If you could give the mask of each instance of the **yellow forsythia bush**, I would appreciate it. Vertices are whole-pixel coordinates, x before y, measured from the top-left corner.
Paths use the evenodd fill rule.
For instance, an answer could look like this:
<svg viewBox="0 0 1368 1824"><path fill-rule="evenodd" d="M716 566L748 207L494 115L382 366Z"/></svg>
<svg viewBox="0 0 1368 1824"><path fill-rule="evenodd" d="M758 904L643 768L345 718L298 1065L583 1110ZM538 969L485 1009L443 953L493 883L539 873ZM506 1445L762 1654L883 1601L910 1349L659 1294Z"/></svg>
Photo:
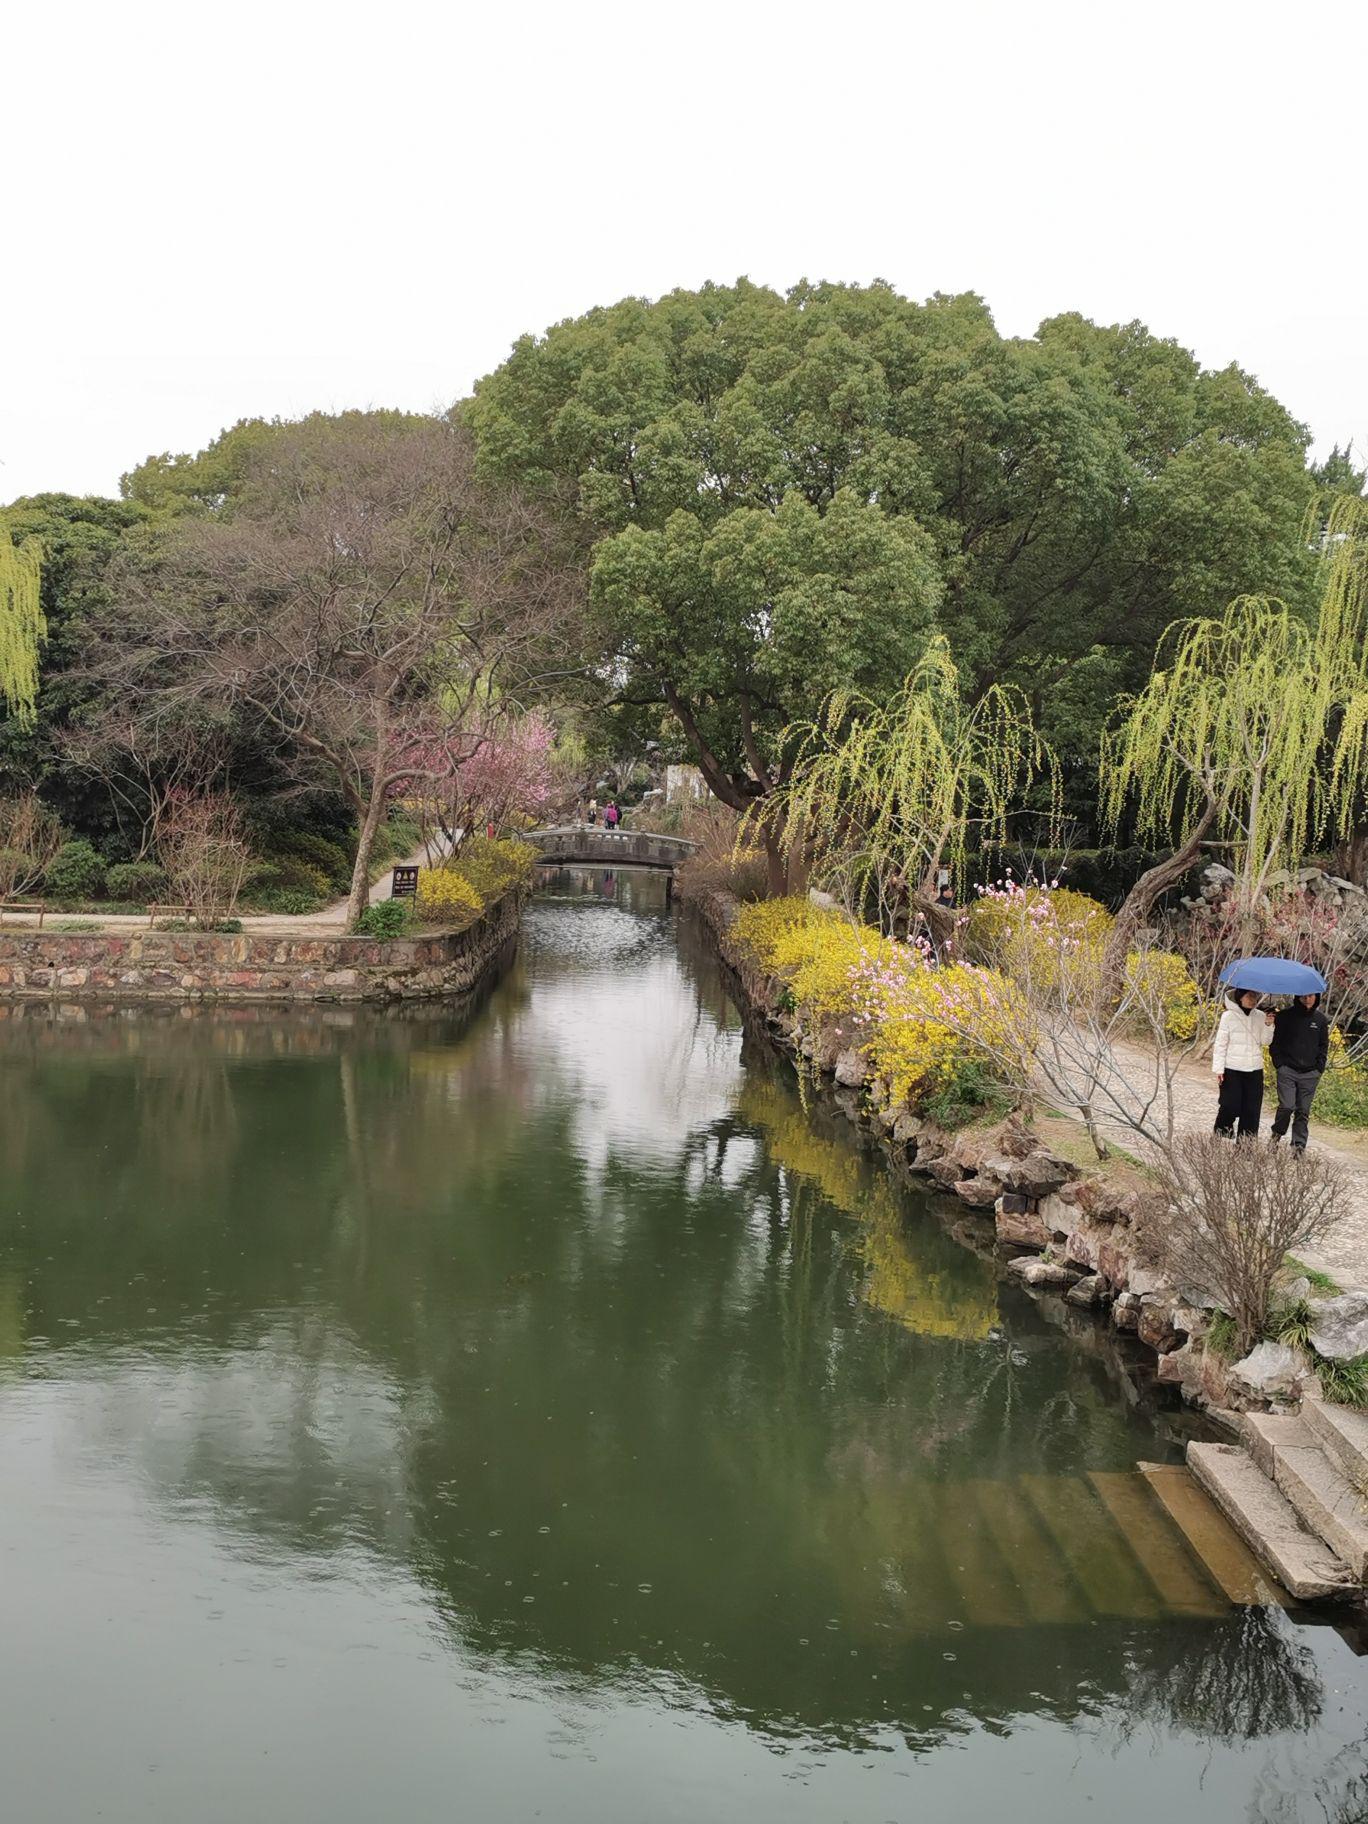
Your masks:
<svg viewBox="0 0 1368 1824"><path fill-rule="evenodd" d="M486 904L498 898L511 887L530 881L537 857L536 851L527 843L512 839L492 839L476 833L465 838L453 860L447 864L449 871L466 880Z"/></svg>
<svg viewBox="0 0 1368 1824"><path fill-rule="evenodd" d="M784 981L801 1016L818 1023L850 1018L855 1039L874 1072L888 1083L892 1099L919 1105L960 1081L971 1066L990 1079L997 1074L991 1050L981 1039L995 1040L1000 1058L1004 1042L991 1023L1006 1007L1016 1014L1018 997L999 974L962 965L933 967L923 952L803 899L789 897L741 907L732 932L768 973Z"/></svg>
<svg viewBox="0 0 1368 1824"><path fill-rule="evenodd" d="M863 1048L874 1070L888 1082L894 1099L920 1105L958 1081L971 1065L992 1079L1002 1076L1002 1061L1028 1052L1033 1042L1029 1017L1019 993L1000 972L959 964L937 968L923 967L898 975L873 970L867 978L866 997L859 1018L864 1033Z"/></svg>
<svg viewBox="0 0 1368 1824"><path fill-rule="evenodd" d="M1137 1023L1147 1025L1161 1017L1167 1036L1185 1042L1196 1036L1203 1009L1200 991L1186 960L1175 952L1147 950L1128 954L1125 969L1124 995L1136 1005Z"/></svg>
<svg viewBox="0 0 1368 1824"><path fill-rule="evenodd" d="M733 936L746 947L768 973L775 970L775 946L790 929L818 922L833 923L838 917L832 911L820 908L804 897L785 897L744 904L740 907L732 928Z"/></svg>
<svg viewBox="0 0 1368 1824"><path fill-rule="evenodd" d="M430 921L463 925L470 922L484 910L484 901L474 886L455 871L449 868L425 869L419 872L417 894L417 908L420 916Z"/></svg>
<svg viewBox="0 0 1368 1824"><path fill-rule="evenodd" d="M976 960L993 966L1008 963L1012 952L1037 931L1045 931L1100 952L1112 924L1112 916L1101 902L1073 889L1011 886L984 890L969 909L965 937L967 951Z"/></svg>

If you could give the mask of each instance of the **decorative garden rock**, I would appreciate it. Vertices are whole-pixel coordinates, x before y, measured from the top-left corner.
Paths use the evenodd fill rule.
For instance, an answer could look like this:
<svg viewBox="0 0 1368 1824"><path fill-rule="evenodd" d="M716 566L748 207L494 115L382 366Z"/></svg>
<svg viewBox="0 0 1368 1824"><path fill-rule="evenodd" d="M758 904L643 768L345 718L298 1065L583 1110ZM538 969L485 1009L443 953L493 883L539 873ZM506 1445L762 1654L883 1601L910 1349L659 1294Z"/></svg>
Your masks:
<svg viewBox="0 0 1368 1824"><path fill-rule="evenodd" d="M1051 1242L1051 1234L1039 1213L1030 1209L1021 1211L1003 1207L1003 1200L999 1198L995 1207L995 1230L998 1241L1002 1244L1042 1250Z"/></svg>
<svg viewBox="0 0 1368 1824"><path fill-rule="evenodd" d="M1107 1287L1101 1276L1094 1273L1080 1279L1067 1290L1066 1297L1069 1303L1085 1308L1094 1308L1104 1303L1108 1295Z"/></svg>
<svg viewBox="0 0 1368 1824"><path fill-rule="evenodd" d="M1332 1361L1346 1361L1368 1354L1368 1292L1347 1292L1317 1302L1312 1306L1314 1325L1310 1332L1310 1343L1319 1354Z"/></svg>
<svg viewBox="0 0 1368 1824"><path fill-rule="evenodd" d="M1232 1365L1230 1375L1232 1386L1241 1393L1262 1399L1289 1398L1295 1396L1303 1377L1308 1372L1308 1363L1301 1351L1283 1343L1266 1341L1259 1344L1242 1360Z"/></svg>
<svg viewBox="0 0 1368 1824"><path fill-rule="evenodd" d="M1027 1285L1040 1288L1061 1288L1070 1287L1082 1277L1076 1270L1059 1261L1047 1260L1031 1256L1022 1256L1008 1262L1008 1270L1022 1279Z"/></svg>

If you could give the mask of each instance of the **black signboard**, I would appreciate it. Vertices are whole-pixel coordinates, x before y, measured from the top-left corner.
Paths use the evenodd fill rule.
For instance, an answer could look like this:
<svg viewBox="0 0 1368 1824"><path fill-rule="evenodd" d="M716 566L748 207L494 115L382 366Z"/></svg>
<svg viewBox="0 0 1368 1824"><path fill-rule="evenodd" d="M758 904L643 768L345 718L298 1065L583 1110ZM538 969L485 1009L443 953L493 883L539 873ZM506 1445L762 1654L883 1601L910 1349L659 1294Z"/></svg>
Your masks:
<svg viewBox="0 0 1368 1824"><path fill-rule="evenodd" d="M415 865L401 865L393 867L391 897L395 898L416 896L418 884L419 867Z"/></svg>

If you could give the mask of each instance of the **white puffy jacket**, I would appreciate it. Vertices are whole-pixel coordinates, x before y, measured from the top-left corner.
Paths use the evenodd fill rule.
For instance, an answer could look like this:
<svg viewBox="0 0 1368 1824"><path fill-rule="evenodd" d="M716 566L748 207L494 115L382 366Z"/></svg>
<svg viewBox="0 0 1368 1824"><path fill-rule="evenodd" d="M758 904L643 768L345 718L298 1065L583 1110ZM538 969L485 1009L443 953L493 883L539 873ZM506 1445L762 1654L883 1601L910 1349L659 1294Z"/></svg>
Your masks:
<svg viewBox="0 0 1368 1824"><path fill-rule="evenodd" d="M1212 1065L1213 1072L1219 1074L1228 1069L1238 1071L1261 1071L1263 1067L1263 1052L1270 1042L1273 1034L1273 1019L1257 1009L1247 1013L1232 1004L1227 1007L1220 1020L1214 1046Z"/></svg>

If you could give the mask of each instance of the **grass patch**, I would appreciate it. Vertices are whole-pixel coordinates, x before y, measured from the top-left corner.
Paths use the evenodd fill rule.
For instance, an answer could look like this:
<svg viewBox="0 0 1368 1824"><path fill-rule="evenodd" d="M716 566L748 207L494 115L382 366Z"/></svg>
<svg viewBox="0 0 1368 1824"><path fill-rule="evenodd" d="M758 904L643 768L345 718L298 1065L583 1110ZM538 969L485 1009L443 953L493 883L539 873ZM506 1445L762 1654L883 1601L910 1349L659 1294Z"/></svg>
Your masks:
<svg viewBox="0 0 1368 1824"><path fill-rule="evenodd" d="M1368 1407L1368 1356L1362 1356L1350 1361L1332 1361L1316 1356L1314 1364L1320 1383L1323 1398L1328 1402L1353 1407Z"/></svg>
<svg viewBox="0 0 1368 1824"><path fill-rule="evenodd" d="M1295 1275L1306 1278L1311 1289L1330 1295L1337 1295L1342 1289L1330 1275L1321 1270L1313 1268L1289 1254L1286 1258L1286 1266Z"/></svg>
<svg viewBox="0 0 1368 1824"><path fill-rule="evenodd" d="M1205 1338L1206 1347L1223 1361L1229 1362L1235 1359L1237 1344L1237 1330L1234 1320L1224 1312L1216 1311L1211 1316Z"/></svg>

